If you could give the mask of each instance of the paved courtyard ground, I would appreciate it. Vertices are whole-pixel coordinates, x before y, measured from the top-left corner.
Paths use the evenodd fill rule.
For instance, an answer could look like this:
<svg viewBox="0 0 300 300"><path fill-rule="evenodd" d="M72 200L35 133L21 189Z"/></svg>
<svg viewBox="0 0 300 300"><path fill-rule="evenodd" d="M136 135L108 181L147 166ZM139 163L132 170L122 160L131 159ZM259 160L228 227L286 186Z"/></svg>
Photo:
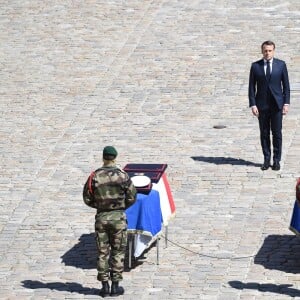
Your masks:
<svg viewBox="0 0 300 300"><path fill-rule="evenodd" d="M168 164L167 173L176 205L176 217L170 222L167 248L162 238L159 244L160 262L156 265L156 247L150 248L131 270L126 269L123 284L127 292L118 299L279 299L300 298L300 240L288 229L295 196L295 182L300 173L300 75L300 4L299 0L283 1L176 0L114 1L79 0L69 1L32 1L0 0L0 27L0 132L1 166L0 189L0 299L97 299L100 286L96 280L95 257L96 253L93 237L94 212L82 202L82 187L89 173L101 164L102 147L113 144L118 150L120 166L139 162ZM291 85L291 111L284 119L282 168L278 173L271 170L262 172L259 167L262 161L257 120L250 113L247 96L248 76L251 62L260 58L260 44L269 38L276 43L276 56L287 62ZM224 124L223 130L213 127Z"/></svg>

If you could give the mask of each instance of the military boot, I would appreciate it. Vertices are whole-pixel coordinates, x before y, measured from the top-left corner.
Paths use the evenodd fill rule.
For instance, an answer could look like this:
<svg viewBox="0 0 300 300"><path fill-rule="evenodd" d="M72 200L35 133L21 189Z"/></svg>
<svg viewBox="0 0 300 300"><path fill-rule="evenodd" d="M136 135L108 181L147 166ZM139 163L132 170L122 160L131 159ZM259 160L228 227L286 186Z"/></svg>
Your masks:
<svg viewBox="0 0 300 300"><path fill-rule="evenodd" d="M111 287L111 291L110 295L112 296L116 296L123 295L124 293L124 288L120 286L119 287L119 282L117 281L113 281Z"/></svg>
<svg viewBox="0 0 300 300"><path fill-rule="evenodd" d="M102 289L100 291L100 296L105 297L109 296L110 294L110 287L108 281L102 281Z"/></svg>

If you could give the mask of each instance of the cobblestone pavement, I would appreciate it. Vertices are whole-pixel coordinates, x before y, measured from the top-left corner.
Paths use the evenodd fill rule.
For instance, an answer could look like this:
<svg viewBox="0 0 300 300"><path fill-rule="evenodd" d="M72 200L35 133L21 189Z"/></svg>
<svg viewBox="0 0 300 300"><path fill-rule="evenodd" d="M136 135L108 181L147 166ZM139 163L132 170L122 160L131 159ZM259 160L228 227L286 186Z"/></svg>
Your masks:
<svg viewBox="0 0 300 300"><path fill-rule="evenodd" d="M118 299L279 299L300 298L300 240L288 230L295 194L295 182L300 170L300 133L299 114L300 78L299 74L300 52L300 4L299 0L285 1L215 0L207 1L145 0L116 1L1 0L0 25L0 88L1 110L0 129L1 137L0 292L0 299L97 299L100 286L96 279L93 231L94 211L84 205L81 196L83 185L90 171L101 165L101 149L108 144L115 145L120 154L118 163L122 166L130 162L168 163L167 173L178 210L169 227L167 248L162 238L159 244L160 261L156 265L156 248L151 248L131 270L125 270L123 285L127 293ZM273 39L277 45L276 56L287 61L292 89L290 113L284 118L284 132L282 170L262 172L259 167L262 157L259 141L257 120L250 115L247 96L248 76L251 62L260 58L260 44L267 39ZM226 125L225 129L215 129L214 125Z"/></svg>

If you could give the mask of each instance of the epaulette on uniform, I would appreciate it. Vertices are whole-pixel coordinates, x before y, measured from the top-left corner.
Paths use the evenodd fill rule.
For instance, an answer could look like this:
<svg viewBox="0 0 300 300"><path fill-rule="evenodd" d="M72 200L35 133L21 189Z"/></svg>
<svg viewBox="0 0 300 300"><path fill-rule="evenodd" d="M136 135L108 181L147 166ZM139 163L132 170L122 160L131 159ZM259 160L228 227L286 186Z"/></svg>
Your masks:
<svg viewBox="0 0 300 300"><path fill-rule="evenodd" d="M122 168L118 167L117 166L118 171L119 169L121 173L126 174L126 173Z"/></svg>

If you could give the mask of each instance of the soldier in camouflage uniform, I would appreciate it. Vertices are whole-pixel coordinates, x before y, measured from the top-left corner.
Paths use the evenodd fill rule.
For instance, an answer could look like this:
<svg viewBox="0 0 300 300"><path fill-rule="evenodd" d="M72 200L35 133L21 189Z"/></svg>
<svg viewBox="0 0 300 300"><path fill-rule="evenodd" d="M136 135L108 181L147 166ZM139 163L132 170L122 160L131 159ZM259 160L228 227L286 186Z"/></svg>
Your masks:
<svg viewBox="0 0 300 300"><path fill-rule="evenodd" d="M122 295L124 291L123 287L119 286L119 283L122 279L122 273L124 269L124 263L127 240L127 222L125 210L135 202L136 198L136 190L128 174L116 166L115 159L117 156L117 152L115 148L111 146L106 146L103 150L103 166L91 174L85 184L83 191L83 199L86 205L97 209L97 213L95 217L95 222L96 240L99 253L97 264L98 275L97 279L102 282L102 288L100 292L101 297ZM109 278L112 282L110 291Z"/></svg>

